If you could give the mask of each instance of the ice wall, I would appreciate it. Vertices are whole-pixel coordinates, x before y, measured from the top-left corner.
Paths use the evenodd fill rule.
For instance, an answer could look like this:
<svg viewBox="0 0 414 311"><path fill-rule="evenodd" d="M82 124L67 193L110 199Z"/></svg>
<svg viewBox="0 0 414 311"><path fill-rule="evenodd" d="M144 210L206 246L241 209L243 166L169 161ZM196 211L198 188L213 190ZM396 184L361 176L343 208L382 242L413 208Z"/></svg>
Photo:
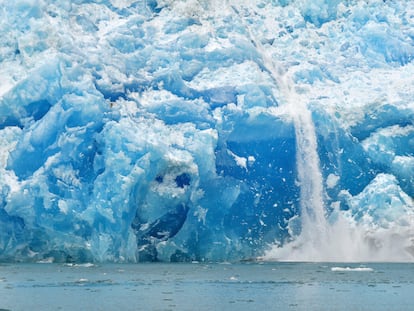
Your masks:
<svg viewBox="0 0 414 311"><path fill-rule="evenodd" d="M414 104L413 100L414 12L410 1L178 1L143 1L121 0L88 1L0 0L0 32L3 39L0 46L0 259L23 261L145 261L238 260L255 258L324 260L334 252L347 260L413 260ZM315 250L319 257L310 256L307 249L295 254L288 245L312 231L312 220L304 225L304 207L311 210L317 207L339 250ZM354 249L344 238L351 232L361 240L362 251ZM306 192L310 181L315 184Z"/></svg>

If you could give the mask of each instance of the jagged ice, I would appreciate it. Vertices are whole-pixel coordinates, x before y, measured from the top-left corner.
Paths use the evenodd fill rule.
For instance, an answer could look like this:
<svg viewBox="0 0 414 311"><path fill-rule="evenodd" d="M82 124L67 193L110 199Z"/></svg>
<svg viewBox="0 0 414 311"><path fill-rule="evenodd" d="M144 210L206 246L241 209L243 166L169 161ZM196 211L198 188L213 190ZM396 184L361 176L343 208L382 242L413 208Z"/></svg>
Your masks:
<svg viewBox="0 0 414 311"><path fill-rule="evenodd" d="M110 261L123 262L150 261L218 261L260 258L272 260L414 261L414 7L411 1L293 0L233 1L175 0L98 0L92 1L0 0L0 234L0 261Z"/></svg>

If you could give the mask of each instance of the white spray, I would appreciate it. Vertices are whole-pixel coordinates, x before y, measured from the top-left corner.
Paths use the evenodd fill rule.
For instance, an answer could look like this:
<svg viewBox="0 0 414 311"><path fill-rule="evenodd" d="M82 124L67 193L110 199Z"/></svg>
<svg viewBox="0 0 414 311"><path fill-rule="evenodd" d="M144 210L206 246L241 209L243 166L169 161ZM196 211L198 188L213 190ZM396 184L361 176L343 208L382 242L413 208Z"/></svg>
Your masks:
<svg viewBox="0 0 414 311"><path fill-rule="evenodd" d="M300 188L300 202L302 226L302 232L299 238L291 245L284 249L275 249L280 252L280 259L294 260L296 255L298 260L318 260L321 255L321 248L327 249L325 247L329 242L328 224L325 216L323 179L320 166L316 133L311 113L307 106L305 97L293 88L294 82L289 72L279 73L277 67L268 50L257 40L255 35L250 32L250 28L245 24L244 26L249 33L250 39L255 46L263 61L263 65L272 77L279 89L281 96L281 103L286 109L293 121L295 129L296 141L296 158L298 177L298 181ZM240 16L239 11L232 5L233 10ZM299 250L301 254L294 254Z"/></svg>
<svg viewBox="0 0 414 311"><path fill-rule="evenodd" d="M342 261L346 262L367 261L412 261L412 256L405 250L409 248L405 244L411 247L414 256L414 245L413 241L407 244L407 236L411 235L409 227L405 233L398 227L389 230L373 229L356 224L351 217L346 217L340 210L336 211L337 219L333 225L328 222L325 213L325 195L324 182L320 167L317 138L311 112L308 108L306 94L296 90L292 72L287 69L283 72L283 66L273 59L269 50L265 48L252 32L248 24L244 22L244 17L251 15L246 5L243 12L232 5L227 5L237 14L262 60L264 69L269 73L277 86L280 94L273 94L274 98L278 98L281 104L281 109L285 110L292 119L295 128L296 142L296 150L297 176L300 189L301 226L301 234L292 241L282 246L275 246L262 258L268 260L293 261Z"/></svg>

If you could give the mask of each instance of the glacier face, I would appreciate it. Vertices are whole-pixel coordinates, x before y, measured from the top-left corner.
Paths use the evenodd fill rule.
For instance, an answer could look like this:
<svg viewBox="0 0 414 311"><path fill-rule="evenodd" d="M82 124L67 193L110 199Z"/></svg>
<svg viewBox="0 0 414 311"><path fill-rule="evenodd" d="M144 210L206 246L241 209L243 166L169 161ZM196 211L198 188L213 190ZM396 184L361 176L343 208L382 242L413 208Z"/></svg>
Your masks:
<svg viewBox="0 0 414 311"><path fill-rule="evenodd" d="M0 88L0 259L22 261L144 261L239 260L259 257L284 260L414 260L414 8L410 1L270 0L255 1L151 0L144 1L124 0L18 0L11 2L1 0Z"/></svg>

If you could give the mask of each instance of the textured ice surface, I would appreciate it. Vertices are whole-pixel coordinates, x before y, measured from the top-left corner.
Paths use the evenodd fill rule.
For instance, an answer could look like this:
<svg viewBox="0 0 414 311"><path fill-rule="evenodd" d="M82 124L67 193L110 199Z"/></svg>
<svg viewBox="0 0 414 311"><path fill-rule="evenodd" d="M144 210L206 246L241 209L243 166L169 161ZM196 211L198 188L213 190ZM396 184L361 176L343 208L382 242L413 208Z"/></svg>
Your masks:
<svg viewBox="0 0 414 311"><path fill-rule="evenodd" d="M387 259L387 247L393 244L394 260L412 260L414 255L414 99L414 8L410 0L391 1L289 0L270 1L114 0L90 1L0 0L0 78L0 259L24 261L145 261L238 260L258 257L297 238L318 240L325 229L346 226L359 232L363 247L368 247L363 259ZM349 249L349 260L358 259L358 254ZM335 242L347 253L348 243Z"/></svg>

